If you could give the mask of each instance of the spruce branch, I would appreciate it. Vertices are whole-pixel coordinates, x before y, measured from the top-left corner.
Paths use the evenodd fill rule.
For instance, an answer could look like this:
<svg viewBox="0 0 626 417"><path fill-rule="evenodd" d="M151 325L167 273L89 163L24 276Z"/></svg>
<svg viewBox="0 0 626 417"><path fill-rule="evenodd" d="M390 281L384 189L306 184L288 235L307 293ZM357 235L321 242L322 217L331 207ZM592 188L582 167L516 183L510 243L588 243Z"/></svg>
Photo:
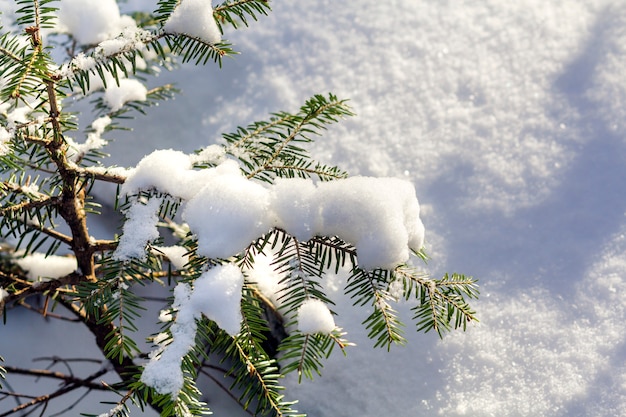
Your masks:
<svg viewBox="0 0 626 417"><path fill-rule="evenodd" d="M222 34L223 32L222 24L227 23L231 25L235 28L238 28L238 22L240 22L247 26L249 25L247 17L251 17L255 21L257 21L259 15L267 15L270 10L269 0L236 0L234 1L225 1L213 9L214 16Z"/></svg>
<svg viewBox="0 0 626 417"><path fill-rule="evenodd" d="M357 267L354 267L347 283L345 291L355 300L353 305L359 305L363 306L368 304L373 307L373 311L363 322L370 331L368 335L371 339L376 339L375 347L379 347L386 346L389 351L392 344L402 344L406 343L402 329L403 325L399 319L395 310L388 303L394 299L387 290L390 279L390 271L379 269L372 271L365 271Z"/></svg>

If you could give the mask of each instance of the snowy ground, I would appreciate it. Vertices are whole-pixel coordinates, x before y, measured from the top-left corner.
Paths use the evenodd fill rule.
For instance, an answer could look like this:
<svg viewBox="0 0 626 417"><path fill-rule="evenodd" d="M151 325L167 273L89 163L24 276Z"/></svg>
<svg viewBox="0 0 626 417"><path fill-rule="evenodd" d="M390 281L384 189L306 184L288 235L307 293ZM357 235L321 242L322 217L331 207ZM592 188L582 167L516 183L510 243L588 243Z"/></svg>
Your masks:
<svg viewBox="0 0 626 417"><path fill-rule="evenodd" d="M162 80L179 79L183 94L151 114L160 124L148 127L144 118L136 121L136 139L120 138L110 150L120 164L133 164L154 148L176 148L187 152L214 142L219 133L264 117L273 110L295 110L310 94L332 92L350 100L358 116L333 128L313 146L316 157L358 174L409 178L415 185L423 210L432 274L456 271L480 278L482 298L475 303L481 322L464 333L453 333L440 342L434 334L415 334L408 327L409 345L389 352L373 350L359 324L367 312L346 310L336 320L358 345L345 358L338 354L329 361L323 377L297 385L295 380L288 381L292 396L301 399L298 409L316 417L367 416L626 416L626 300L626 49L626 1L591 0L451 1L402 0L386 1L274 0L272 15L242 31L226 34L243 54L225 62L224 69L186 67ZM144 5L147 0L133 0L125 6Z"/></svg>

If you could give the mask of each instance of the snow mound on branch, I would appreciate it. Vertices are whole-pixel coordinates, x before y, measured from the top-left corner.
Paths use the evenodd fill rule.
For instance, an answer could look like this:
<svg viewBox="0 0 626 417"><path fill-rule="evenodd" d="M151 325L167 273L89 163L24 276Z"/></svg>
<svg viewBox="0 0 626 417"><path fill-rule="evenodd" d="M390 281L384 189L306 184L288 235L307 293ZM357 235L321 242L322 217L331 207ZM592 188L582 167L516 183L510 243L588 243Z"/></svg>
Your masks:
<svg viewBox="0 0 626 417"><path fill-rule="evenodd" d="M136 27L136 23L130 16L120 15L120 10L115 0L101 0L97 1L87 0L64 0L58 4L59 9L57 13L57 25L56 30L62 33L69 33L81 44L86 45L97 44L121 33L125 28L132 27Z"/></svg>
<svg viewBox="0 0 626 417"><path fill-rule="evenodd" d="M199 38L209 43L214 44L220 42L221 38L221 34L219 29L213 16L212 2L204 0L182 0L165 23L164 28L165 32L186 34L193 37Z"/></svg>
<svg viewBox="0 0 626 417"><path fill-rule="evenodd" d="M227 258L242 251L253 241L268 231L271 227L269 215L270 205L269 193L268 189L257 183L248 180L240 174L225 173L211 178L197 195L189 201L182 215L184 219L198 238L198 253L211 258Z"/></svg>
<svg viewBox="0 0 626 417"><path fill-rule="evenodd" d="M118 84L114 83L106 88L104 96L104 102L108 105L112 112L119 110L127 103L131 101L146 101L147 97L148 91L145 85L139 81L134 79L120 79Z"/></svg>
<svg viewBox="0 0 626 417"><path fill-rule="evenodd" d="M306 241L315 236L338 236L356 247L360 267L366 270L378 268L391 269L409 259L410 249L420 250L424 242L424 227L420 217L420 207L412 184L403 180L391 178L356 177L315 184L311 179L278 179L275 184L262 184L246 178L234 160L226 160L215 167L201 170L194 170L191 156L172 150L159 150L143 158L129 176L122 189L123 194L132 194L141 190L156 189L182 199L186 204L181 214L198 240L198 253L209 258L228 258L241 252L254 240L275 227L281 228L301 241Z"/></svg>
<svg viewBox="0 0 626 417"><path fill-rule="evenodd" d="M65 276L77 270L77 263L75 258L71 257L59 256L51 255L46 257L44 253L33 253L22 258L15 259L15 261L23 270L27 271L28 278L34 281L42 278L55 279Z"/></svg>
<svg viewBox="0 0 626 417"><path fill-rule="evenodd" d="M336 327L334 320L330 311L324 302L317 299L308 299L298 308L298 330L306 334L312 334L319 333L330 334Z"/></svg>
<svg viewBox="0 0 626 417"><path fill-rule="evenodd" d="M413 186L408 181L392 178L353 177L347 179L318 184L317 196L319 211L316 228L316 234L328 236L338 235L343 239L355 245L360 267L367 270L377 268L391 269L409 259L409 247L419 251L424 244L424 227L419 217L420 210Z"/></svg>

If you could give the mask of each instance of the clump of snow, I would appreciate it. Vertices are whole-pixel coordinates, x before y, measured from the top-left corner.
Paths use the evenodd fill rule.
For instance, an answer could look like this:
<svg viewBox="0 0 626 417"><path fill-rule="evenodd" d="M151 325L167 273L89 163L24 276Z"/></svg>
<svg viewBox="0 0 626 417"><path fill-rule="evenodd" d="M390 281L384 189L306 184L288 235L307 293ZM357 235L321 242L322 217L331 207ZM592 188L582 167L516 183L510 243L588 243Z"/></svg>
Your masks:
<svg viewBox="0 0 626 417"><path fill-rule="evenodd" d="M240 308L244 279L240 269L231 263L226 265L215 267L206 272L194 282L194 289L189 301L189 307L200 312L213 321L222 329L232 336L234 336L240 332L242 318Z"/></svg>
<svg viewBox="0 0 626 417"><path fill-rule="evenodd" d="M121 261L126 261L132 259L145 259L145 250L147 243L159 238L159 233L157 228L158 218L157 213L163 200L155 197L145 202L141 201L137 201L132 204L126 213L127 219L123 227L123 234L120 239L117 248L113 254L113 258Z"/></svg>
<svg viewBox="0 0 626 417"><path fill-rule="evenodd" d="M304 242L315 235L338 236L356 246L360 267L367 270L377 268L393 268L409 259L410 249L420 250L424 241L424 227L419 216L420 210L413 186L407 181L391 178L356 177L317 184L308 179L279 179L272 185L261 184L245 178L235 161L227 160L215 167L202 170L193 170L193 158L179 151L159 150L143 158L122 187L123 195L154 188L187 201L182 212L183 219L198 238L198 253L209 258L227 258L241 252L255 239L274 227L282 228Z"/></svg>
<svg viewBox="0 0 626 417"><path fill-rule="evenodd" d="M226 153L224 147L219 145L209 145L201 150L199 153L190 155L191 163L208 163L217 165L220 164L226 160Z"/></svg>
<svg viewBox="0 0 626 417"><path fill-rule="evenodd" d="M182 152L169 149L167 150L157 150L146 156L140 161L135 169L131 172L121 190L122 194L129 195L141 190L154 188L185 200L189 200L199 192L214 175L240 175L237 163L231 160L225 161L217 167L203 170L192 170L193 163L200 161L198 155L190 156Z"/></svg>
<svg viewBox="0 0 626 417"><path fill-rule="evenodd" d="M316 231L317 213L319 206L315 198L317 191L315 184L311 180L305 179L287 179L279 178L276 181L271 193L272 206L276 217L274 220L276 226L289 231L293 236L302 241L306 241L313 237Z"/></svg>
<svg viewBox="0 0 626 417"><path fill-rule="evenodd" d="M218 43L221 39L221 34L213 15L212 2L205 0L182 0L165 23L164 30L169 33L186 34L193 37L199 38L209 43L213 44Z"/></svg>
<svg viewBox="0 0 626 417"><path fill-rule="evenodd" d="M14 109L14 110L7 114L7 118L6 127L10 130L16 127L17 124L24 123L28 122L28 115L34 110L30 106L26 105L27 106L21 106Z"/></svg>
<svg viewBox="0 0 626 417"><path fill-rule="evenodd" d="M324 302L320 300L311 298L305 301L299 308L297 314L298 330L305 334L313 334L317 333L330 334L336 327L332 314Z"/></svg>
<svg viewBox="0 0 626 417"><path fill-rule="evenodd" d="M268 189L257 183L248 180L239 173L233 175L229 173L212 177L193 199L188 202L182 214L183 219L198 238L198 253L211 258L227 258L242 251L254 240L270 230L271 226L269 219L270 202Z"/></svg>
<svg viewBox="0 0 626 417"><path fill-rule="evenodd" d="M153 37L152 33L143 29L135 27L133 25L124 28L120 34L113 38L101 41L94 50L93 54L89 56L82 52L79 53L68 62L62 65L58 71L58 75L62 77L69 77L74 71L88 71L93 69L102 60L108 57L125 52L135 50L145 50L145 46ZM136 57L136 66L140 68L145 66L145 61L140 57ZM123 61L126 58L122 57Z"/></svg>
<svg viewBox="0 0 626 417"><path fill-rule="evenodd" d="M134 101L145 101L147 98L147 93L148 91L145 85L136 79L119 79L119 84L115 83L110 84L105 90L104 99L105 102L113 112L122 108L127 102Z"/></svg>
<svg viewBox="0 0 626 417"><path fill-rule="evenodd" d="M338 235L343 239L355 245L360 268L368 270L380 267L390 269L409 259L409 247L419 251L424 244L424 227L419 217L419 206L413 186L407 181L391 178L354 177L345 179L318 184L318 202L320 211L316 230L317 234L328 236Z"/></svg>
<svg viewBox="0 0 626 417"><path fill-rule="evenodd" d="M122 167L117 167L95 166L85 168L85 171L95 174L101 174L106 175L106 174L118 176L123 177L127 177L132 171L126 168Z"/></svg>
<svg viewBox="0 0 626 417"><path fill-rule="evenodd" d="M4 299L9 297L9 294L4 288L0 287L0 302L1 304L4 300Z"/></svg>
<svg viewBox="0 0 626 417"><path fill-rule="evenodd" d="M98 64L95 58L91 56L87 56L84 52L80 52L68 63L63 64L59 69L57 75L64 78L68 77L75 71L88 71L94 68Z"/></svg>
<svg viewBox="0 0 626 417"><path fill-rule="evenodd" d="M99 417L113 417L119 415L124 410L124 406L121 404L119 404L107 412L101 414L97 416Z"/></svg>
<svg viewBox="0 0 626 417"><path fill-rule="evenodd" d="M32 183L27 185L22 185L20 188L21 192L30 196L34 198L41 198L46 196L44 195L39 193L39 187L36 183Z"/></svg>
<svg viewBox="0 0 626 417"><path fill-rule="evenodd" d="M57 25L56 30L62 33L70 33L80 44L87 45L94 45L113 37L124 31L124 29L129 27L133 28L137 25L132 17L124 15L120 15L120 10L115 0L101 0L97 1L87 0L64 0L59 3L57 14Z"/></svg>
<svg viewBox="0 0 626 417"><path fill-rule="evenodd" d="M23 270L27 272L27 277L31 280L35 281L39 279L56 279L69 274L77 270L77 263L75 257L65 256L61 256L51 255L46 257L44 253L34 253L21 258L17 258L14 260Z"/></svg>
<svg viewBox="0 0 626 417"><path fill-rule="evenodd" d="M171 310L161 310L159 314L159 321L163 323L166 323L171 321L174 320L174 317ZM158 344L158 342L155 338L155 344Z"/></svg>
<svg viewBox="0 0 626 417"><path fill-rule="evenodd" d="M160 346L152 353L150 362L146 365L142 374L141 381L152 387L161 394L170 394L173 398L177 397L184 383L184 378L181 366L183 358L193 347L197 330L197 321L203 315L214 321L221 328L231 335L235 335L240 332L241 320L240 304L243 284L243 276L237 266L230 264L217 266L207 271L199 278L195 280L193 289L189 284L179 283L174 290L174 300L172 307L177 310L175 322L171 326L171 339L155 340Z"/></svg>
<svg viewBox="0 0 626 417"><path fill-rule="evenodd" d="M158 252L166 256L172 265L177 269L183 269L188 262L189 258L187 254L188 250L182 246L175 245L173 246L154 246L153 249Z"/></svg>

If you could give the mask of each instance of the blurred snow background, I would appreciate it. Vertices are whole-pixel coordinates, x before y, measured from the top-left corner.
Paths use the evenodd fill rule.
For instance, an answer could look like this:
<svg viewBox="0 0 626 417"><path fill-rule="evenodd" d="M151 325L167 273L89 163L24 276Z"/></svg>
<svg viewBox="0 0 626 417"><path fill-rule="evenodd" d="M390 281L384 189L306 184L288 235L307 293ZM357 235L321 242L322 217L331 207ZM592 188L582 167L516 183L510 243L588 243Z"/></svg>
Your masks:
<svg viewBox="0 0 626 417"><path fill-rule="evenodd" d="M356 174L410 178L421 201L432 275L456 271L480 278L482 298L474 304L482 321L464 333L456 332L439 341L434 334L416 334L407 326L408 346L374 351L359 324L368 312L340 308L336 321L358 345L346 357L332 356L321 378L298 385L294 377L287 380L290 396L300 399L298 409L316 417L367 416L626 416L626 154L626 1L597 0L441 1L413 0L378 1L274 0L272 14L243 31L228 31L225 36L243 54L225 61L223 69L186 66L172 74L162 74L161 82L177 81L184 93L134 123L135 133L120 137L109 149L117 164L130 165L155 148L176 148L187 152L214 143L220 134L279 110L296 110L311 94L331 92L349 99L358 116L331 128L314 146L314 156ZM5 329L0 332L0 349L8 362L10 340ZM128 0L123 9L150 8L149 0ZM234 412L213 404L216 415L235 416ZM402 311L409 322L408 307Z"/></svg>

